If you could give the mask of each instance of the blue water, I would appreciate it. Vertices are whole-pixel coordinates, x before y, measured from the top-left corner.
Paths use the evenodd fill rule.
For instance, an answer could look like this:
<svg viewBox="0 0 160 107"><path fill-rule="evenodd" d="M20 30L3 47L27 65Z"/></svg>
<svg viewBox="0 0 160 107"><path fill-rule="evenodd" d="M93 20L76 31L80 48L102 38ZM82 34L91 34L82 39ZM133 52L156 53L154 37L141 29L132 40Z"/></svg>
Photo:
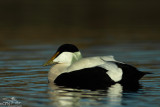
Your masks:
<svg viewBox="0 0 160 107"><path fill-rule="evenodd" d="M47 76L50 66L46 67L42 67L42 65L56 50L58 46L53 44L47 45L30 45L16 46L12 46L8 49L0 51L0 106L7 106L2 104L5 100L2 98L9 98L14 97L20 102L19 106L38 107L45 107L43 106L52 107L98 107L160 107L160 47L160 43L137 43L135 44L128 44L102 45L84 46L80 49L84 57L91 56L110 55L114 55L116 59L135 66L142 71L154 73L149 75L144 76L140 81L141 87L135 91L125 91L121 85L117 84L113 85L106 90L97 90L93 91L89 90L75 89L57 86L53 84L48 84Z"/></svg>

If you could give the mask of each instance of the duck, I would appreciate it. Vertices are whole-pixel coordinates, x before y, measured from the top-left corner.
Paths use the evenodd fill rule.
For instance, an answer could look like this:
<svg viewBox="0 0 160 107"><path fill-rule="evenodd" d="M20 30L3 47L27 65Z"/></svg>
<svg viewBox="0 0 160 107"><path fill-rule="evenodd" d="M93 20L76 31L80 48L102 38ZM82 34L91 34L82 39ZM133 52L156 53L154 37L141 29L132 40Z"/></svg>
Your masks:
<svg viewBox="0 0 160 107"><path fill-rule="evenodd" d="M135 67L126 63L115 60L113 56L112 55L104 56L99 56L89 57L83 58L81 53L77 47L75 45L71 44L64 44L59 47L55 53L43 66L45 66L52 65L52 66L49 71L48 76L48 81L49 83L53 83L59 86L71 87L76 88L87 88L85 89L92 88L99 89L108 87L114 84L118 83L127 86L125 85L131 86L140 82L138 81L146 74L150 74L147 72L142 72L140 71Z"/></svg>

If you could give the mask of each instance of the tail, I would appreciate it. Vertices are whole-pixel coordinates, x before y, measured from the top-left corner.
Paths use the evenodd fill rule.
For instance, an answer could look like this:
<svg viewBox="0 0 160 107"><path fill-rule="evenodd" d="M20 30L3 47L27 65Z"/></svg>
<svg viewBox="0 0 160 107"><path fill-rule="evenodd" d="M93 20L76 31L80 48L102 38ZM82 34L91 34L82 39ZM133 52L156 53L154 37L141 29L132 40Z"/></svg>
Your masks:
<svg viewBox="0 0 160 107"><path fill-rule="evenodd" d="M148 72L144 72L143 71L144 75L149 74L155 74L153 73Z"/></svg>
<svg viewBox="0 0 160 107"><path fill-rule="evenodd" d="M154 73L146 72L140 72L139 79L143 77L144 75L148 74L152 74Z"/></svg>

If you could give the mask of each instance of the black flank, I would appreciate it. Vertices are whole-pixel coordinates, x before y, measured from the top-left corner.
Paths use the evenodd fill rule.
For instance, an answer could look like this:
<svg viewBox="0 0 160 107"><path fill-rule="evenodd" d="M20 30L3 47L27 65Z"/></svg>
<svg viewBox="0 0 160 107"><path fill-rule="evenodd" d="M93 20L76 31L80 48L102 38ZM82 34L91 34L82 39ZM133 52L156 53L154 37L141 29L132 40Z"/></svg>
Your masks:
<svg viewBox="0 0 160 107"><path fill-rule="evenodd" d="M87 68L67 73L64 73L57 77L55 81L54 80L55 84L62 86L65 86L75 88L96 89L106 88L107 87L113 84L114 84L114 83L108 75L105 73L108 71L103 68L99 67L95 67L91 68Z"/></svg>

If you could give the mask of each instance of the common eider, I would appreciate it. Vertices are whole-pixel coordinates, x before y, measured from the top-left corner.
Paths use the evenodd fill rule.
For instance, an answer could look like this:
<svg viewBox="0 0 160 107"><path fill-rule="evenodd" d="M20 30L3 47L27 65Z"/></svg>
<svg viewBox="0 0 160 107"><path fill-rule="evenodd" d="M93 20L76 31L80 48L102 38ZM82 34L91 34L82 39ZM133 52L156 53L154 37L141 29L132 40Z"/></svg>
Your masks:
<svg viewBox="0 0 160 107"><path fill-rule="evenodd" d="M58 49L51 59L44 64L44 66L51 65L53 65L50 70L48 74L48 79L49 83L55 83L56 85L63 86L78 88L103 88L107 87L116 83L119 83L125 85L133 85L137 83L145 74L148 74L146 72L142 72L140 71L136 68L131 65L126 64L122 62L116 61L113 56L100 56L92 57L82 58L81 52L79 50L75 45L71 44L62 44Z"/></svg>

